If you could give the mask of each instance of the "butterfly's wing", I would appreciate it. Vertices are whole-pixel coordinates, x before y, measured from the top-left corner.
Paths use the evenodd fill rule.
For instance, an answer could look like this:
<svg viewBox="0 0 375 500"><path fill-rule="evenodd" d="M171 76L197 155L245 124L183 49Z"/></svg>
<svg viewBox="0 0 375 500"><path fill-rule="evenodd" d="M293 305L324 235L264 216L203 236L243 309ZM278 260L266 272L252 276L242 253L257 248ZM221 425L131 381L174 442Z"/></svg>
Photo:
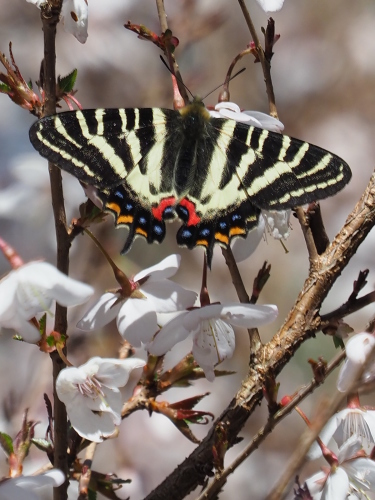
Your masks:
<svg viewBox="0 0 375 500"><path fill-rule="evenodd" d="M164 143L166 114L175 112L156 108L101 109L70 111L46 117L34 123L30 130L30 140L34 147L41 155L73 175L81 181L101 189L119 186L129 174L148 154L150 150Z"/></svg>
<svg viewBox="0 0 375 500"><path fill-rule="evenodd" d="M144 236L149 243L163 241L165 234L165 221L178 215L183 223L177 234L177 243L190 248L200 245L205 247L210 263L215 243L227 247L233 237L245 237L250 229L257 225L260 209L285 209L327 197L337 192L349 181L351 174L349 167L339 158L322 149L304 142L227 119L211 118L201 104L195 102L180 112L157 108L103 109L68 112L44 118L33 125L30 131L31 142L40 154L74 175L80 180L96 187L104 209L114 214L116 224L129 226L129 234L123 251L127 251L137 235Z"/></svg>
<svg viewBox="0 0 375 500"><path fill-rule="evenodd" d="M250 127L242 123L236 123L231 134L227 135L227 142L219 141L220 147L227 160L224 170L228 181L235 175L252 203L262 209L281 210L298 206L329 197L341 190L349 181L351 177L351 171L348 165L339 157L321 148L297 139L255 127ZM226 134L224 129L222 136Z"/></svg>
<svg viewBox="0 0 375 500"><path fill-rule="evenodd" d="M351 178L350 168L342 159L321 148L293 138L230 120L211 118L208 125L208 139L215 145L208 158L198 159L203 170L190 191L184 206L178 205L177 212L184 224L177 234L178 243L192 248L197 245L205 246L210 260L215 242L226 248L233 237L245 237L249 231L257 225L260 209L283 210L322 199L334 194L343 188ZM196 215L199 220L196 224L188 222ZM202 146L202 151L210 151L210 147Z"/></svg>

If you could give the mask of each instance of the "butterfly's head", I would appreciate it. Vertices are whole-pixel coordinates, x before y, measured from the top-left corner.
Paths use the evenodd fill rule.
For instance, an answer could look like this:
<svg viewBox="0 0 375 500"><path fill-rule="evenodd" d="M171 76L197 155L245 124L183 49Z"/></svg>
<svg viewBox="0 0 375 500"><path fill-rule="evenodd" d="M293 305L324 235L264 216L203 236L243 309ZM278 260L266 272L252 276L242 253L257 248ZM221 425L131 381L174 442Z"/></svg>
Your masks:
<svg viewBox="0 0 375 500"><path fill-rule="evenodd" d="M192 102L191 102L184 107L179 110L180 113L183 118L194 117L199 118L204 121L208 121L210 118L210 114L204 104L202 100L199 96L195 96Z"/></svg>

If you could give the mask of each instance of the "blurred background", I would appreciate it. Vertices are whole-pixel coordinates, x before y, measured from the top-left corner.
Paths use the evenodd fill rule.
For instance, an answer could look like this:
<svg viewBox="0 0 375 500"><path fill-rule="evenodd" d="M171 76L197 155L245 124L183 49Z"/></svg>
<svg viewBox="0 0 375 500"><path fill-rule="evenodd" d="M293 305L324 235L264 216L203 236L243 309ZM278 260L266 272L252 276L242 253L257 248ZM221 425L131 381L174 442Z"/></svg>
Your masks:
<svg viewBox="0 0 375 500"><path fill-rule="evenodd" d="M353 180L341 193L321 203L324 220L329 237L333 238L360 197L374 168L375 148L374 92L375 80L375 3L371 0L286 0L283 9L272 15L281 38L274 47L272 75L279 117L285 126L285 133L321 146L339 155L352 167ZM171 77L160 61L157 47L141 40L122 26L129 20L160 33L155 3L148 0L91 0L89 6L89 37L84 46L58 26L57 51L57 74L63 76L77 68L76 97L84 107L172 107ZM16 249L25 261L40 259L55 263L54 231L47 164L33 149L28 140L28 129L36 118L17 106L5 95L0 96L0 236ZM184 81L193 94L204 95L223 82L231 61L251 40L238 3L224 0L165 0L169 26L180 42L176 55ZM93 469L132 479L131 485L125 485L120 495L139 500L159 484L195 447L165 417L138 412L122 423L120 437L98 447ZM44 435L47 422L42 393L52 394L50 359L34 346L15 342L8 331L0 335L0 431L15 435L20 428L23 411L29 407L29 418L41 421L35 431L40 438ZM268 235L249 259L239 265L249 293L255 276L265 260L272 264L271 275L258 303L276 303L280 312L277 322L260 330L265 343L275 334L294 302L307 274L308 258L300 227L292 217L286 253L281 244ZM230 479L220 499L263 500L281 474L304 426L300 418L292 413ZM126 229L115 230L109 215L107 221L93 230L116 261L129 276L159 261L173 251L182 254L181 267L175 279L187 288L199 291L203 251L179 249L174 241L179 222L169 225L166 241L161 245L148 246L144 240L137 240L128 256L118 256L126 236ZM38 80L43 51L43 37L39 9L23 0L11 0L0 9L0 50L9 58L8 43L12 41L14 57L25 79ZM249 348L247 332L238 330L234 357L221 365L222 369L235 370L236 374L216 380L213 384L201 380L185 391L171 390L161 398L172 402L208 391L212 392L198 407L219 415L231 400L247 371ZM74 326L87 309L87 305L70 310L69 357L74 364L81 364L92 356L115 357L122 341L113 323L99 332L83 335ZM103 291L116 285L108 265L93 244L84 237L78 237L72 245L71 275L94 286L98 297ZM321 334L303 345L280 376L280 396L293 393L312 378L307 359L323 356L328 360L335 354L332 339ZM366 293L374 288L374 237L371 233L332 290L324 304L323 312L331 311L347 300L360 270L370 269ZM241 108L269 112L261 66L250 57L241 61L237 69L246 66L247 70L230 84L231 97ZM236 300L236 295L220 251L216 249L208 284L212 301ZM69 220L78 216L78 207L86 198L77 180L64 174L66 207ZM267 410L264 404L251 418L241 434L244 440L227 453L227 466L265 422ZM334 389L336 374L301 406L312 416L317 402ZM248 0L247 5L261 39L261 26L266 27L268 17L254 0ZM358 333L374 313L373 305L347 318L348 323ZM167 369L192 349L190 340L177 346L166 359ZM45 463L42 452L33 451L30 472ZM0 275L9 272L9 262L0 254ZM318 463L305 466L301 480L317 470ZM191 429L201 440L208 428L195 426ZM206 105L216 105L219 89L207 98ZM4 459L0 464L0 477L8 472ZM77 498L73 484L71 498Z"/></svg>

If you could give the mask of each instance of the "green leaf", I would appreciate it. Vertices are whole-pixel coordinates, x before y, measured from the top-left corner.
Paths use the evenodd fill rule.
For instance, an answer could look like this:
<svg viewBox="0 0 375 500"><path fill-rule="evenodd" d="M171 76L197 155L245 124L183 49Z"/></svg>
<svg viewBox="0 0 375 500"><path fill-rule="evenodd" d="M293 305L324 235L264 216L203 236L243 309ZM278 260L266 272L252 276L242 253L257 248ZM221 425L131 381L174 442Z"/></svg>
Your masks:
<svg viewBox="0 0 375 500"><path fill-rule="evenodd" d="M14 452L13 446L13 442L10 436L4 433L1 433L0 431L0 444L6 455L9 457L10 454Z"/></svg>
<svg viewBox="0 0 375 500"><path fill-rule="evenodd" d="M97 492L90 489L88 489L88 500L96 500L97 498Z"/></svg>
<svg viewBox="0 0 375 500"><path fill-rule="evenodd" d="M345 347L343 340L339 337L337 336L333 336L333 340L335 348L337 349L339 348L344 349Z"/></svg>
<svg viewBox="0 0 375 500"><path fill-rule="evenodd" d="M44 452L51 452L53 449L52 443L46 439L38 438L33 438L31 441L38 449Z"/></svg>
<svg viewBox="0 0 375 500"><path fill-rule="evenodd" d="M2 82L0 82L0 92L4 93L8 93L11 92L11 87Z"/></svg>
<svg viewBox="0 0 375 500"><path fill-rule="evenodd" d="M39 331L41 335L45 333L46 329L46 313L40 318L39 323Z"/></svg>
<svg viewBox="0 0 375 500"><path fill-rule="evenodd" d="M58 85L60 89L63 93L68 93L72 91L74 87L76 81L77 75L77 69L74 69L72 72L64 77L58 77Z"/></svg>

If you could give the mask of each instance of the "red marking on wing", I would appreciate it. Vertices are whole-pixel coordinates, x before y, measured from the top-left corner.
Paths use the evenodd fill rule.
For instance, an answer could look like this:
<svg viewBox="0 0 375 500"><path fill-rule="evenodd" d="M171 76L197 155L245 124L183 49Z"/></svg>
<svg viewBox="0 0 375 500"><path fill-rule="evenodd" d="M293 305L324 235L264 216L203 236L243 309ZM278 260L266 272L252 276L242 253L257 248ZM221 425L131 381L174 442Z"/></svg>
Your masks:
<svg viewBox="0 0 375 500"><path fill-rule="evenodd" d="M167 208L175 205L176 201L175 197L168 197L170 198L166 198L162 199L158 206L152 208L152 213L155 218L160 221L163 219L163 214L165 209Z"/></svg>
<svg viewBox="0 0 375 500"><path fill-rule="evenodd" d="M188 226L193 225L193 226L197 225L200 221L201 220L199 216L197 214L195 210L195 204L185 198L183 198L179 203L179 205L183 206L188 211L189 217L187 223Z"/></svg>

